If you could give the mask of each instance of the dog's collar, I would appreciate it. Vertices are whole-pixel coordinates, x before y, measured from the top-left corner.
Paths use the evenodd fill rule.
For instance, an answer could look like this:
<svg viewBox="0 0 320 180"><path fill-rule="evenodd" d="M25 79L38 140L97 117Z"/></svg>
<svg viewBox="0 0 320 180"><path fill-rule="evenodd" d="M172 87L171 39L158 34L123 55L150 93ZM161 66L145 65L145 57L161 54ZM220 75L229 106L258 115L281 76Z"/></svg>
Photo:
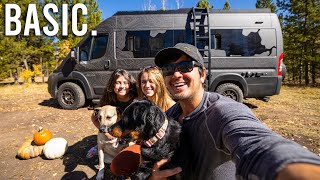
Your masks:
<svg viewBox="0 0 320 180"><path fill-rule="evenodd" d="M144 142L145 145L149 147L153 147L151 146L158 141L158 140L163 138L165 134L165 132L168 126L168 122L167 118L166 118L163 125L161 127L156 134L156 135Z"/></svg>

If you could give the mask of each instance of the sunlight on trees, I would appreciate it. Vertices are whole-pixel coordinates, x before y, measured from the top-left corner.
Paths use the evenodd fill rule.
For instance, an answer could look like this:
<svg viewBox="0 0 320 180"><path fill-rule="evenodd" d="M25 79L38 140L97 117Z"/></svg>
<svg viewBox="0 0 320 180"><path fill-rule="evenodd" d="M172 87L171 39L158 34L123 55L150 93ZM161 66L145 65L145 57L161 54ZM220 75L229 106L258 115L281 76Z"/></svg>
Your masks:
<svg viewBox="0 0 320 180"><path fill-rule="evenodd" d="M78 37L73 34L71 28L71 13L68 14L68 36L62 36L61 30L62 22L62 14L61 10L64 0L56 0L54 3L59 9L58 13L50 14L59 25L59 31L56 35L51 37L43 34L37 37L32 29L30 32L30 36L23 36L23 30L16 36L5 36L3 33L4 29L4 21L0 21L0 81L5 79L17 73L28 80L27 76L31 76L31 74L37 75L48 74L53 71L57 62L56 51L60 60L64 58L69 53L71 48L80 41L83 37ZM19 19L22 27L25 27L26 21L25 23L28 8L27 4L36 4L37 8L37 12L40 28L41 29L49 24L45 18L42 11L44 6L53 1L47 0L2 0L0 4L0 19L5 19L3 11L4 5L9 3L18 5L21 9L21 15ZM69 3L70 10L78 2L86 5L88 12L88 16L78 15L78 25L88 24L88 32L102 21L102 11L100 10L96 0L74 0ZM37 72L40 68L41 74ZM79 10L78 13L82 13Z"/></svg>

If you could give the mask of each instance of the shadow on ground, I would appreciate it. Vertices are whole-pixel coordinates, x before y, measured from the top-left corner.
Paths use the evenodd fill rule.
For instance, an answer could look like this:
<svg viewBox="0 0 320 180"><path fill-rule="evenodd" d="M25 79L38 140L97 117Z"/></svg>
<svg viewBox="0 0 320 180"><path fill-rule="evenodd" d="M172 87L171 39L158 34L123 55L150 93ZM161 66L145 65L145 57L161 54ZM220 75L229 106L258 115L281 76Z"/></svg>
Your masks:
<svg viewBox="0 0 320 180"><path fill-rule="evenodd" d="M97 137L96 135L93 135L86 137L80 141L71 146L69 146L67 151L65 155L63 157L63 164L65 167L65 171L66 173L61 179L65 180L70 179L89 179L85 173L81 171L74 171L77 166L79 165L83 165L87 166L93 170L97 172L97 168L94 166L99 163L98 162L98 157L96 156L92 158L86 158L86 154L88 150L92 147L96 145L96 141ZM95 176L91 178L91 179L95 179Z"/></svg>
<svg viewBox="0 0 320 180"><path fill-rule="evenodd" d="M97 135L93 135L86 137L80 141L71 146L69 146L67 151L65 155L63 157L63 164L65 167L65 175L60 179L63 180L83 180L87 179L94 180L96 179L96 174L92 177L88 177L88 176L85 172L81 171L75 171L75 170L78 165L82 165L87 166L93 170L97 173L98 171L98 156L95 156L91 158L86 158L86 155L89 149L96 145L96 143ZM113 180L123 180L127 179L126 177L122 176L114 176L111 172L110 168L110 164L105 164L105 168L104 179Z"/></svg>
<svg viewBox="0 0 320 180"><path fill-rule="evenodd" d="M44 106L51 107L59 109L62 109L57 100L53 98L51 98L47 100L43 100L43 101L39 103L39 105Z"/></svg>
<svg viewBox="0 0 320 180"><path fill-rule="evenodd" d="M82 180L93 179L91 180L95 179L95 177L93 178L88 178L88 176L86 175L87 174L81 171L72 171L74 172L70 172L64 175L61 179L62 180Z"/></svg>
<svg viewBox="0 0 320 180"><path fill-rule="evenodd" d="M254 109L259 107L255 105L250 103L245 103L244 101L243 105L244 104L250 108L250 109Z"/></svg>
<svg viewBox="0 0 320 180"><path fill-rule="evenodd" d="M59 104L57 99L51 98L47 100L43 100L43 101L39 103L39 105L44 106L51 107L59 109L63 109ZM88 102L85 103L83 107L85 107L89 109L89 110L93 110L94 107L97 106L97 105L93 103L88 101Z"/></svg>

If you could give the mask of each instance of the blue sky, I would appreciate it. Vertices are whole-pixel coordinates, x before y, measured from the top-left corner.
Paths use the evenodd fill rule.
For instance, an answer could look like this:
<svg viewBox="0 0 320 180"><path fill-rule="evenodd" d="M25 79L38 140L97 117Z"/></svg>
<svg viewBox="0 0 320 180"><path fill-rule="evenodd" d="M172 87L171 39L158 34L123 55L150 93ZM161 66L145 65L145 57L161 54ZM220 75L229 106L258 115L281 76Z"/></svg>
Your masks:
<svg viewBox="0 0 320 180"><path fill-rule="evenodd" d="M103 13L103 19L105 19L111 16L118 11L138 11L143 10L144 3L148 1L149 0L98 0L99 6ZM256 0L229 0L230 5L232 9L254 9L255 7ZM227 0L209 0L210 4L214 5L214 9L222 9L224 4ZM197 4L198 0L181 0L179 1L184 3L183 4L182 8L188 8L193 7ZM175 9L177 8L176 1L177 0L167 0L167 8L170 9ZM157 10L161 8L161 0L151 0L152 5L155 5Z"/></svg>

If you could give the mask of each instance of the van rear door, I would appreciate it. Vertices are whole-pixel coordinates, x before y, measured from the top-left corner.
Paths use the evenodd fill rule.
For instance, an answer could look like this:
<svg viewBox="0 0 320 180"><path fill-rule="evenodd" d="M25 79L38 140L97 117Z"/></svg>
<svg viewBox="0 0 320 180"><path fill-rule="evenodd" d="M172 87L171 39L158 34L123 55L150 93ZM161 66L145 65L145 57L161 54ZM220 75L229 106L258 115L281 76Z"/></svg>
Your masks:
<svg viewBox="0 0 320 180"><path fill-rule="evenodd" d="M251 14L243 13L241 14L222 14L213 16L214 20L211 30L211 45L212 49L211 54L212 58L211 65L212 70L211 72L214 82L214 77L220 77L226 74L237 74L242 76L247 82L248 90L244 97L263 97L277 94L278 78L278 59L279 49L282 49L277 41L277 33L276 28L272 27L269 14Z"/></svg>

